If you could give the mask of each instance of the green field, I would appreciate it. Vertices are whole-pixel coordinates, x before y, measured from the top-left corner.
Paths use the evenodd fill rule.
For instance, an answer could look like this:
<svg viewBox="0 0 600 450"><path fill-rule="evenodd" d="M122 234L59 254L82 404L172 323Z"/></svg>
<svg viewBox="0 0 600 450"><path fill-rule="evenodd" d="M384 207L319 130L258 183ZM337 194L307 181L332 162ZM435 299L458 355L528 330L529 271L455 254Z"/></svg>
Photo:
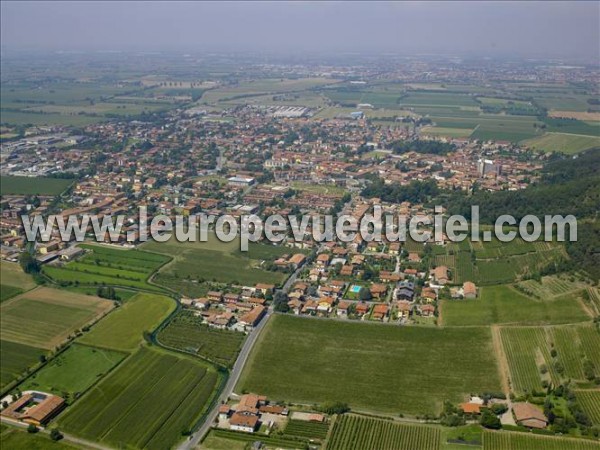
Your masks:
<svg viewBox="0 0 600 450"><path fill-rule="evenodd" d="M464 326L502 324L541 324L560 324L586 321L590 319L577 300L577 296L569 294L563 296L538 298L529 297L508 285L498 285L480 287L478 299L452 300L442 300L441 309L442 323L447 326Z"/></svg>
<svg viewBox="0 0 600 450"><path fill-rule="evenodd" d="M140 293L130 299L122 306L96 325L81 338L79 342L98 347L126 351L135 350L143 340L142 336L145 331L151 332L174 310L176 305L174 301L168 297L156 294Z"/></svg>
<svg viewBox="0 0 600 450"><path fill-rule="evenodd" d="M401 423L385 420L349 415L341 415L334 422L332 433L326 445L326 450L379 450L383 449L406 450L440 450L441 436L440 428L418 425Z"/></svg>
<svg viewBox="0 0 600 450"><path fill-rule="evenodd" d="M273 434L269 435L253 433L240 432L229 430L212 428L203 443L198 448L204 450L247 450L254 442L259 441L266 445L266 449L280 449L297 450L306 449L308 444L308 440L295 437L289 437L285 435L281 435Z"/></svg>
<svg viewBox="0 0 600 450"><path fill-rule="evenodd" d="M240 252L238 239L227 243L219 241L214 234L209 234L208 242L179 242L173 238L169 241L162 243L151 241L144 244L142 248L149 251L159 253L173 257L173 261L163 267L155 277L154 281L188 296L199 296L206 293L201 284L206 281L214 281L222 283L237 283L247 285L254 285L261 282L266 283L279 284L286 278L284 273L264 270L260 266L264 259L274 260L277 256L291 252L288 248L258 244L250 245L248 252Z"/></svg>
<svg viewBox="0 0 600 450"><path fill-rule="evenodd" d="M545 135L521 142L522 145L538 150L541 150L547 152L560 152L568 154L573 154L596 147L600 147L600 137L596 136L579 135L562 133L547 133Z"/></svg>
<svg viewBox="0 0 600 450"><path fill-rule="evenodd" d="M157 338L160 343L168 347L186 351L226 366L232 366L236 359L245 337L244 333L233 331L213 329L202 323L202 318L189 311L182 311L170 321L168 325L159 332Z"/></svg>
<svg viewBox="0 0 600 450"><path fill-rule="evenodd" d="M358 409L398 413L419 414L439 412L444 400L462 401L469 393L499 391L499 380L492 347L490 330L483 328L445 328L397 327L307 319L290 316L276 315L268 323L244 370L236 391L260 392L275 400L284 400L311 404L329 401L343 401Z"/></svg>
<svg viewBox="0 0 600 450"><path fill-rule="evenodd" d="M285 435L303 437L301 438L318 439L325 439L329 429L329 423L311 422L290 419L286 425L284 432Z"/></svg>
<svg viewBox="0 0 600 450"><path fill-rule="evenodd" d="M17 287L7 285L3 284L0 284L0 303L3 302L24 292L23 290Z"/></svg>
<svg viewBox="0 0 600 450"><path fill-rule="evenodd" d="M600 361L600 333L590 325L570 326L542 328L515 328L507 327L501 329L501 338L508 363L512 390L519 394L543 390L542 381L553 382L556 386L563 380L574 379L583 380L583 361L587 359L593 362L597 368ZM556 351L556 356L552 356L552 350ZM543 373L542 367L546 368L547 373Z"/></svg>
<svg viewBox="0 0 600 450"><path fill-rule="evenodd" d="M73 182L73 180L41 177L7 176L2 176L0 186L0 195L7 195L11 194L20 195L59 195L69 187Z"/></svg>
<svg viewBox="0 0 600 450"><path fill-rule="evenodd" d="M18 387L22 390L40 390L44 392L50 392L68 398L72 400L84 392L121 361L125 357L123 353L81 345L74 344L52 360L44 367L29 378Z"/></svg>
<svg viewBox="0 0 600 450"><path fill-rule="evenodd" d="M39 356L47 354L47 350L9 341L2 340L0 343L0 388L3 388L11 382L16 379L29 368L33 366L39 362Z"/></svg>
<svg viewBox="0 0 600 450"><path fill-rule="evenodd" d="M524 433L518 433L502 431L498 432L486 431L483 434L483 450L596 450L600 449L600 443L592 441L580 439L573 439L562 437L550 437L535 435Z"/></svg>
<svg viewBox="0 0 600 450"><path fill-rule="evenodd" d="M44 273L59 283L66 286L105 285L121 286L125 287L160 292L164 291L159 287L148 283L148 278L162 265L171 259L166 256L137 250L128 250L95 245L84 244L80 246L90 251L79 260L70 262L61 267L49 266L44 267Z"/></svg>
<svg viewBox="0 0 600 450"><path fill-rule="evenodd" d="M66 431L82 437L115 447L161 449L169 448L182 439L182 431L191 429L211 397L217 381L218 376L216 372L204 365L190 359L143 347L119 366L120 367L94 387L61 417L58 425Z"/></svg>
<svg viewBox="0 0 600 450"><path fill-rule="evenodd" d="M109 310L113 307L113 302L95 297L78 294L44 287L40 287L4 302L0 308L1 317L0 321L1 327L0 333L1 339L51 350L72 336L74 332Z"/></svg>
<svg viewBox="0 0 600 450"><path fill-rule="evenodd" d="M162 265L170 260L167 256L136 250L128 250L94 245L84 244L80 246L90 251L79 260L70 262L62 266L44 267L44 273L65 287L74 286L87 286L109 285L160 292L164 291L160 287L150 284L147 281L151 274Z"/></svg>
<svg viewBox="0 0 600 450"><path fill-rule="evenodd" d="M579 390L575 391L576 397L579 403L584 411L595 425L600 425L600 390Z"/></svg>
<svg viewBox="0 0 600 450"><path fill-rule="evenodd" d="M23 429L19 429L2 424L0 430L0 447L4 449L17 450L68 450L80 448L86 448L73 445L63 440L58 442L52 441L48 435L40 433L32 434L28 433Z"/></svg>

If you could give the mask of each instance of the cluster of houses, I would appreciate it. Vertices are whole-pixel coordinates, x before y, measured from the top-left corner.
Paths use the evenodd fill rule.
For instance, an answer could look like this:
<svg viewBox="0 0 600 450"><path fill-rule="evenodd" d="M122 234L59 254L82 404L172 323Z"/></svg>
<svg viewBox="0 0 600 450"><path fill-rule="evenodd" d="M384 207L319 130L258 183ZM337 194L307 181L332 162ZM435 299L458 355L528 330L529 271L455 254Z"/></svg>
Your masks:
<svg viewBox="0 0 600 450"><path fill-rule="evenodd" d="M275 287L273 284L258 283L253 287L243 287L240 293L216 291L208 291L205 297L180 299L183 305L195 311L197 315L202 317L204 322L210 327L218 329L229 329L244 332L252 330L261 320L267 312L267 301L265 297L270 295Z"/></svg>
<svg viewBox="0 0 600 450"><path fill-rule="evenodd" d="M507 414L512 414L512 418L517 425L531 429L545 429L548 425L549 421L543 411L540 407L528 402L516 402L511 404L511 411ZM486 403L482 398L474 396L468 402L462 403L459 406L464 413L471 416L479 416L484 408L489 408L494 403L505 403L505 400L492 399Z"/></svg>

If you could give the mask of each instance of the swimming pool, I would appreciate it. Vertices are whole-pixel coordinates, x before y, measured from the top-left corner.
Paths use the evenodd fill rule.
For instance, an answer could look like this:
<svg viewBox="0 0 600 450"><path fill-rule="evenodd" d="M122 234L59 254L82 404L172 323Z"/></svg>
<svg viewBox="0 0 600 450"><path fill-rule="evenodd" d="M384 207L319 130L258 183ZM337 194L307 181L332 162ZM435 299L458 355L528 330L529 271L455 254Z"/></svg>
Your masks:
<svg viewBox="0 0 600 450"><path fill-rule="evenodd" d="M352 293L358 294L362 288L360 285L352 285L349 290L350 290L351 294Z"/></svg>

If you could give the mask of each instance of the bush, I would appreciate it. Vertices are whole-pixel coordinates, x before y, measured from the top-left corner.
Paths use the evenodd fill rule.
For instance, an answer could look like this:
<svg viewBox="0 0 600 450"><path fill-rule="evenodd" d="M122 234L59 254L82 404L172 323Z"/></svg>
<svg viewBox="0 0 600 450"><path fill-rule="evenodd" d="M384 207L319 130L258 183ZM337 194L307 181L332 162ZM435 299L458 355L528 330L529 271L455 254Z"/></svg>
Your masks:
<svg viewBox="0 0 600 450"><path fill-rule="evenodd" d="M58 429L55 428L51 430L50 435L51 440L56 441L62 440L64 436L63 435Z"/></svg>
<svg viewBox="0 0 600 450"><path fill-rule="evenodd" d="M27 432L33 434L37 433L39 431L37 427L33 424L29 424L29 426L27 428Z"/></svg>

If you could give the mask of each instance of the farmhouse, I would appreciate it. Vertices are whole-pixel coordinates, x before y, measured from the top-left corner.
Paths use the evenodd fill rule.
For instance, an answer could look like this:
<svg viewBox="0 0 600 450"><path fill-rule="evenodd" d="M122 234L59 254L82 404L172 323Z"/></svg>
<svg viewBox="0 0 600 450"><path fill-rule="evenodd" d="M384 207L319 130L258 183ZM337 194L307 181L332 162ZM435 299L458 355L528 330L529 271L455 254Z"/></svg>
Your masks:
<svg viewBox="0 0 600 450"><path fill-rule="evenodd" d="M44 425L47 423L62 410L65 405L65 401L63 398L53 395L37 392L27 392L16 401L3 410L0 414L5 417L29 423L37 426Z"/></svg>
<svg viewBox="0 0 600 450"><path fill-rule="evenodd" d="M512 407L515 420L517 424L525 427L538 429L542 429L546 428L548 421L543 412L535 406L526 402L522 402L520 403L514 403Z"/></svg>
<svg viewBox="0 0 600 450"><path fill-rule="evenodd" d="M255 430L259 421L259 417L258 416L248 412L235 412L230 419L230 429L238 431L253 433Z"/></svg>
<svg viewBox="0 0 600 450"><path fill-rule="evenodd" d="M477 294L477 290L476 285L472 282L468 281L463 283L463 294L464 298L472 299L476 298Z"/></svg>

